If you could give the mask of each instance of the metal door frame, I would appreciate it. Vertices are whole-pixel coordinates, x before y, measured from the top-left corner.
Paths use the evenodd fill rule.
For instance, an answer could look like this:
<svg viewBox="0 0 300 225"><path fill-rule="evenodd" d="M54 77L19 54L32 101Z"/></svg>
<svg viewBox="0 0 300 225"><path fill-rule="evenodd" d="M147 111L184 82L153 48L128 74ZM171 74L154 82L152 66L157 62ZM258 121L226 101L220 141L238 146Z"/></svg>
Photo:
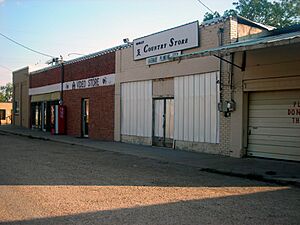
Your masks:
<svg viewBox="0 0 300 225"><path fill-rule="evenodd" d="M158 100L163 100L164 107L164 111L163 118L164 116L163 125L163 147L166 147L166 100L169 99L174 100L174 97L154 97L152 101L152 119L153 117L152 124L152 146L154 142L155 132L155 101Z"/></svg>
<svg viewBox="0 0 300 225"><path fill-rule="evenodd" d="M88 108L90 103L90 102L89 98L82 98L81 103L81 131L82 137L88 137L88 131L86 135L86 125L87 127L87 132L89 128L88 127L88 123L86 123L86 115L87 117L86 113L87 109L86 111L86 103L88 100ZM89 113L89 108L88 111ZM89 117L89 114L88 115Z"/></svg>

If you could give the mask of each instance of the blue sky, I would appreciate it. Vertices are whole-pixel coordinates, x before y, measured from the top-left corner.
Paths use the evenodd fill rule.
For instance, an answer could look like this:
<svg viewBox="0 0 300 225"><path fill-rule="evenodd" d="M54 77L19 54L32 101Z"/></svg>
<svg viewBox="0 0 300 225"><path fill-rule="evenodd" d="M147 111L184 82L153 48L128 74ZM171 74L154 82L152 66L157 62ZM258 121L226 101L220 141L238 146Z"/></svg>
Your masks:
<svg viewBox="0 0 300 225"><path fill-rule="evenodd" d="M0 0L0 32L25 45L39 51L56 56L62 55L66 60L79 56L74 55L68 56L69 53L77 53L88 54L118 45L122 44L123 38L129 38L130 40L159 31L197 20L202 21L204 13L207 11L197 0ZM7 40L0 36L0 86L11 81L11 72L7 69L16 70L29 65L47 66L44 64L49 58L29 51ZM211 10L222 12L227 9L233 8L232 3L235 0L202 0Z"/></svg>

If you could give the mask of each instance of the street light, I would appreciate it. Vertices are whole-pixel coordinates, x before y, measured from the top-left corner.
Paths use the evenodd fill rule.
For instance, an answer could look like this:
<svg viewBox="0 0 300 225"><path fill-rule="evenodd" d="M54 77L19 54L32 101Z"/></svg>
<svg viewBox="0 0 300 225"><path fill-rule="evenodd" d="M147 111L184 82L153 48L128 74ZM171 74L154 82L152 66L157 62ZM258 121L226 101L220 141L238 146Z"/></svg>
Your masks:
<svg viewBox="0 0 300 225"><path fill-rule="evenodd" d="M69 53L68 56L73 55L84 55L86 54L78 53Z"/></svg>

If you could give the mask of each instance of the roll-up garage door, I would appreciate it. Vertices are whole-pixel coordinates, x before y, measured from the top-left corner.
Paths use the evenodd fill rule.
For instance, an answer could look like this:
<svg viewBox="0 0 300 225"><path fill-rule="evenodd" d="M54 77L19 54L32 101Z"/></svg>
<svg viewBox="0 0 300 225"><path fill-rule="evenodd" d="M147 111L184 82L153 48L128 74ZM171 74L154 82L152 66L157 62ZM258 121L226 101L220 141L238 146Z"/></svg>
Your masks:
<svg viewBox="0 0 300 225"><path fill-rule="evenodd" d="M248 143L248 155L253 156L271 158L291 160L300 161L300 90L293 90L291 91L253 92L249 94L249 108Z"/></svg>

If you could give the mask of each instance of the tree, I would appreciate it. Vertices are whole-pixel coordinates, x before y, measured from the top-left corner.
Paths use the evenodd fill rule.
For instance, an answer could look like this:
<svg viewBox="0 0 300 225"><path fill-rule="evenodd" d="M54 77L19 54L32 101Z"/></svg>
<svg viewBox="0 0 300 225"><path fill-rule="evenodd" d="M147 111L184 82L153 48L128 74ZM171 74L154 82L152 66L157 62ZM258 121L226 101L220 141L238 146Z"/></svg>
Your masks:
<svg viewBox="0 0 300 225"><path fill-rule="evenodd" d="M213 13L209 13L207 12L205 13L203 21L206 21L211 19L220 17L220 14L216 11Z"/></svg>
<svg viewBox="0 0 300 225"><path fill-rule="evenodd" d="M238 0L238 2L233 3L235 9L226 10L223 15L225 17L238 14L239 15L256 22L276 27L283 27L292 25L300 23L300 0L280 0L271 2L267 0ZM204 17L204 22L208 18L214 18L218 16L216 12L212 14L207 12Z"/></svg>
<svg viewBox="0 0 300 225"><path fill-rule="evenodd" d="M8 102L12 101L13 87L12 83L8 83L4 86L0 86L0 102Z"/></svg>

